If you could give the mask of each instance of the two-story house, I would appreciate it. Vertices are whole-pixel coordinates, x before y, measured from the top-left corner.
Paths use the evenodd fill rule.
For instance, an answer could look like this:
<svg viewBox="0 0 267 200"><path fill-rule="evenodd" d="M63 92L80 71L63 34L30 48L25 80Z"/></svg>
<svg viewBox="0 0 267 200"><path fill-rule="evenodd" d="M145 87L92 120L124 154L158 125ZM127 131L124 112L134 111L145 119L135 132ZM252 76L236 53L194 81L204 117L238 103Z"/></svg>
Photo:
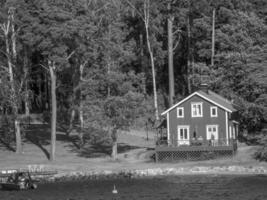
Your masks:
<svg viewBox="0 0 267 200"><path fill-rule="evenodd" d="M236 146L233 148L233 141L237 138L238 132L238 122L234 120L232 116L236 111L232 102L217 94L209 90L207 84L202 84L201 89L193 93L171 107L161 114L167 118L167 143L165 150L175 151L184 150L192 151L196 150L200 151L203 150L207 151L219 149L225 149L236 150ZM165 148L161 146L156 147L156 153Z"/></svg>

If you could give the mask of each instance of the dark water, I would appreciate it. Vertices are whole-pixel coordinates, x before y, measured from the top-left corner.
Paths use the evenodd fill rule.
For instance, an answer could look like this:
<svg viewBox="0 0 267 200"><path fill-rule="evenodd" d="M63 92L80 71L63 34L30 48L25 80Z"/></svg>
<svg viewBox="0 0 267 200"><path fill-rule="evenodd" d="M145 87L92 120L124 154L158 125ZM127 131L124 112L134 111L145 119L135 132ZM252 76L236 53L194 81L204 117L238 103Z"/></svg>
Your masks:
<svg viewBox="0 0 267 200"><path fill-rule="evenodd" d="M82 181L55 183L39 184L37 190L21 191L0 191L0 200L82 200L109 200L113 199L122 200L267 200L267 176L258 175L250 176L225 175L221 176L209 175L184 175L182 176L149 178L137 179L126 179L104 180ZM113 185L115 184L118 191L116 196L112 195Z"/></svg>

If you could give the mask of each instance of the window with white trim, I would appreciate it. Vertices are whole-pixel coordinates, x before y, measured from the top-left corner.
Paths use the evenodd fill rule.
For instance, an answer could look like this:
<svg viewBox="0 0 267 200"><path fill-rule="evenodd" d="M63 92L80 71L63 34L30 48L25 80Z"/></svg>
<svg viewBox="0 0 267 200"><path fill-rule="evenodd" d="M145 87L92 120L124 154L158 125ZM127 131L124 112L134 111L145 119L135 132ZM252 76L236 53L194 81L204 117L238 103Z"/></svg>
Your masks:
<svg viewBox="0 0 267 200"><path fill-rule="evenodd" d="M191 116L194 117L202 117L203 115L203 108L202 104L204 103L201 102L194 102L196 103L191 103Z"/></svg>
<svg viewBox="0 0 267 200"><path fill-rule="evenodd" d="M184 116L184 108L182 107L177 107L177 118L183 118Z"/></svg>
<svg viewBox="0 0 267 200"><path fill-rule="evenodd" d="M178 130L177 135L178 133L177 137L178 135L177 139L178 139L177 143L178 147L180 145L189 145L190 143L190 137L189 133L190 135L189 128L191 126L185 125L181 125L183 126L178 126Z"/></svg>
<svg viewBox="0 0 267 200"><path fill-rule="evenodd" d="M218 125L206 125L206 136L207 140L208 140L212 139L217 140L219 139L218 130Z"/></svg>
<svg viewBox="0 0 267 200"><path fill-rule="evenodd" d="M218 110L216 106L212 106L211 108L210 106L210 113L211 117L217 117L218 115L218 111L216 110Z"/></svg>

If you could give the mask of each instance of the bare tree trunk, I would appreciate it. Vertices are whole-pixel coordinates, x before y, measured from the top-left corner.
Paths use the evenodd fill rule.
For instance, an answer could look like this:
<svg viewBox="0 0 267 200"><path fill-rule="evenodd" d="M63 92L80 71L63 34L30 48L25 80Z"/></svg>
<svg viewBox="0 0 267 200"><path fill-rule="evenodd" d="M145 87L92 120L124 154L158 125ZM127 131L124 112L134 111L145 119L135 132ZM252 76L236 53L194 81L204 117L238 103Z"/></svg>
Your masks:
<svg viewBox="0 0 267 200"><path fill-rule="evenodd" d="M158 103L157 96L156 81L156 77L155 68L153 52L151 46L149 34L149 0L145 0L144 5L144 20L145 24L146 36L147 45L150 57L152 71L153 87L154 99L155 117L158 122L159 119Z"/></svg>
<svg viewBox="0 0 267 200"><path fill-rule="evenodd" d="M49 84L48 80L47 75L48 74L44 73L44 81L45 79L44 86L44 93L45 105L45 109L48 110L49 110L50 105L49 98L50 100L49 95L49 91L48 87L49 89Z"/></svg>
<svg viewBox="0 0 267 200"><path fill-rule="evenodd" d="M110 84L108 84L107 88L108 86L107 91L107 97L110 97L110 92L111 92L110 88ZM107 67L108 67L107 73L109 77L110 72L111 68L110 70L110 63L109 62L111 61L108 61Z"/></svg>
<svg viewBox="0 0 267 200"><path fill-rule="evenodd" d="M37 85L38 93L37 100L38 106L40 110L43 110L43 105L42 90L42 80L41 75L38 75L37 80Z"/></svg>
<svg viewBox="0 0 267 200"><path fill-rule="evenodd" d="M78 90L79 94L79 114L80 128L79 135L80 143L80 147L84 145L84 130L83 132L84 126L84 120L83 105L82 90L80 89ZM86 62L80 65L79 82L82 83L83 79L83 70L86 64Z"/></svg>
<svg viewBox="0 0 267 200"><path fill-rule="evenodd" d="M73 107L71 110L70 121L69 128L66 134L68 137L70 134L73 129L73 124L75 117L75 110Z"/></svg>
<svg viewBox="0 0 267 200"><path fill-rule="evenodd" d="M192 62L192 58L191 41L191 19L192 21L191 16L191 11L189 11L188 19L187 21L188 37L188 50L187 67L187 84L188 92L190 95L191 91L191 76Z"/></svg>
<svg viewBox="0 0 267 200"><path fill-rule="evenodd" d="M118 147L117 140L117 136L118 138L117 134L117 130L118 129L114 128L110 131L113 131L111 132L112 144L112 155L111 155L114 160L118 159L117 158L117 153L118 155L117 148Z"/></svg>
<svg viewBox="0 0 267 200"><path fill-rule="evenodd" d="M17 118L14 123L15 123L15 127L16 143L16 153L21 154L22 152L22 148L21 133L20 124L20 120Z"/></svg>
<svg viewBox="0 0 267 200"><path fill-rule="evenodd" d="M118 155L117 151L118 145L117 146L117 141L113 141L112 148L112 157L115 161L117 158L117 153Z"/></svg>
<svg viewBox="0 0 267 200"><path fill-rule="evenodd" d="M111 65L110 67L111 60L110 51L108 48L107 57L107 74L109 77L111 70ZM111 34L110 25L108 25L108 41L111 41ZM110 85L111 84L108 84L107 93L107 97L110 97L111 90Z"/></svg>
<svg viewBox="0 0 267 200"><path fill-rule="evenodd" d="M169 106L171 106L173 105L174 95L175 94L174 87L174 78L173 61L173 17L171 16L169 16L168 21L168 60L169 78ZM168 9L170 13L171 6L170 2L169 4L168 2Z"/></svg>
<svg viewBox="0 0 267 200"><path fill-rule="evenodd" d="M26 90L28 90L28 86L26 86L25 87L26 93L24 105L25 105L25 115L28 116L30 115L30 111L29 98L29 92ZM27 81L26 84L27 85Z"/></svg>
<svg viewBox="0 0 267 200"><path fill-rule="evenodd" d="M158 122L159 118L158 103L157 97L156 80L156 76L154 60L153 53L150 42L149 31L149 14L150 0L144 0L143 6L144 16L143 16L129 0L126 0L126 1L133 9L133 11L135 10L144 22L146 34L146 41L150 57L152 72L153 85L154 101L155 117ZM133 12L133 16L136 14Z"/></svg>
<svg viewBox="0 0 267 200"><path fill-rule="evenodd" d="M17 55L16 46L16 34L15 30L14 17L14 12L15 8L9 8L9 14L12 22L11 25L11 30L12 34L11 35L12 46L13 60L15 64L16 62Z"/></svg>
<svg viewBox="0 0 267 200"><path fill-rule="evenodd" d="M12 99L14 110L15 120L14 122L15 126L16 144L16 153L21 154L22 152L22 142L21 137L20 120L18 114L19 116L19 107L18 109L19 102L17 101L16 88L15 90L14 74L12 68L12 66L10 66L10 78L11 82L12 92ZM16 40L16 36L14 20L14 12L15 8L9 8L9 14L11 22L11 33L12 51L12 55L13 65L16 66L17 62ZM8 62L11 63L11 62L12 61Z"/></svg>
<svg viewBox="0 0 267 200"><path fill-rule="evenodd" d="M50 161L51 161L55 160L55 156L56 140L56 130L57 112L57 107L56 90L56 78L55 69L55 65L54 61L50 61L50 59L48 62L50 74L51 80L51 97L52 109L51 126L51 146L50 157Z"/></svg>
<svg viewBox="0 0 267 200"><path fill-rule="evenodd" d="M84 126L84 122L83 109L83 103L81 97L80 98L80 104L79 111L80 127L79 135L80 143L80 147L84 145L84 133L83 135L84 131L83 133Z"/></svg>
<svg viewBox="0 0 267 200"><path fill-rule="evenodd" d="M27 49L24 49L25 53L24 52L24 56L23 71L26 78L25 83L25 94L26 92L24 101L25 111L25 115L28 116L30 115L30 101L29 103L30 99L29 95L28 80L29 68L28 63L27 52L26 54Z"/></svg>
<svg viewBox="0 0 267 200"><path fill-rule="evenodd" d="M140 42L140 65L142 70L144 74L144 76L142 80L143 94L145 95L147 94L146 87L146 80L145 73L146 75L144 68L144 64L143 60L144 56L143 41L143 34L141 33L139 34Z"/></svg>
<svg viewBox="0 0 267 200"><path fill-rule="evenodd" d="M18 110L19 112L16 91L15 87L13 67L16 63L16 55L17 57L16 48L16 35L14 25L14 8L9 8L8 13L8 18L7 23L5 23L1 24L2 31L3 29L6 48L6 52L8 68L9 79L11 87L11 95L10 99L12 104L13 113L15 117L14 122L15 131L16 139L16 153L20 154L22 151L21 135L20 126L20 121L18 117ZM9 42L10 43L9 39L10 27L11 29L11 51ZM12 64L12 60L13 58L13 62Z"/></svg>
<svg viewBox="0 0 267 200"><path fill-rule="evenodd" d="M211 62L211 66L214 66L214 62L215 48L215 9L213 9L213 13L212 24L212 49Z"/></svg>

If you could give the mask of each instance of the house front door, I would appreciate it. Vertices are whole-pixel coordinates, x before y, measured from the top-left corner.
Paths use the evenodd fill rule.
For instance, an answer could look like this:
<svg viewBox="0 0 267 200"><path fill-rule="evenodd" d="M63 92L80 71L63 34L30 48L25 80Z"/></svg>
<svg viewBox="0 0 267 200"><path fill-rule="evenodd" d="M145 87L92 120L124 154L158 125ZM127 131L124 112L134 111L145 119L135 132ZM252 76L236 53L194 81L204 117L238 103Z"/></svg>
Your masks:
<svg viewBox="0 0 267 200"><path fill-rule="evenodd" d="M190 144L189 137L189 126L178 126L178 137L177 137L178 139L177 144L178 146L183 145L188 145Z"/></svg>
<svg viewBox="0 0 267 200"><path fill-rule="evenodd" d="M206 136L207 140L211 140L212 141L212 145L214 145L218 144L218 138L219 140L218 133L218 125L207 125L206 130L207 128L206 132Z"/></svg>

